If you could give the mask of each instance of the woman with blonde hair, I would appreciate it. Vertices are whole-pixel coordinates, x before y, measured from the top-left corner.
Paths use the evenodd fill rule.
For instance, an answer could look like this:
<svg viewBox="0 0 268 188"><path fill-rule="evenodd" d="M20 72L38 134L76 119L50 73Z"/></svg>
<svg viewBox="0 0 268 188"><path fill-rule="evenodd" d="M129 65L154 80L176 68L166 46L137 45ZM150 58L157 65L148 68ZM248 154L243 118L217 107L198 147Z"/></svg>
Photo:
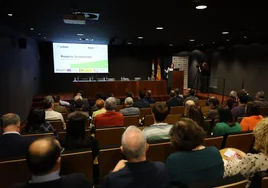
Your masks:
<svg viewBox="0 0 268 188"><path fill-rule="evenodd" d="M268 170L268 118L265 118L258 123L253 132L253 133L255 137L255 141L254 148L261 153L256 154L247 153L244 157L242 153L238 153L236 154L240 157L234 158L230 158L227 162L225 166L225 177L228 176L233 176L238 174L242 175L250 180L251 180L256 172Z"/></svg>

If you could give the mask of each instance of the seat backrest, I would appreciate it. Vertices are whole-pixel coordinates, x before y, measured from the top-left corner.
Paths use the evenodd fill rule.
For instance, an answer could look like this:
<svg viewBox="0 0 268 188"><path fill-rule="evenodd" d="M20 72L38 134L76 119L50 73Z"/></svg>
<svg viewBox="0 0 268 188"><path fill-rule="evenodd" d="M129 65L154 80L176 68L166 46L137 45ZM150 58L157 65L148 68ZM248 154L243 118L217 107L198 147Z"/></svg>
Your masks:
<svg viewBox="0 0 268 188"><path fill-rule="evenodd" d="M64 119L65 122L68 118L67 119L68 114L66 113L61 113Z"/></svg>
<svg viewBox="0 0 268 188"><path fill-rule="evenodd" d="M20 183L25 183L31 179L31 173L27 165L26 160L27 159L18 159L20 160L2 161L0 163L0 178L1 176L0 187L3 188L9 187L13 184Z"/></svg>
<svg viewBox="0 0 268 188"><path fill-rule="evenodd" d="M201 109L202 112L205 117L206 117L208 113L211 108L210 106L202 106Z"/></svg>
<svg viewBox="0 0 268 188"><path fill-rule="evenodd" d="M170 114L183 114L185 109L185 107L183 106L173 106L175 107L170 107L169 115Z"/></svg>
<svg viewBox="0 0 268 188"><path fill-rule="evenodd" d="M215 137L209 137L205 138L204 143L205 146L214 146L219 149L221 149L222 144L223 140L224 137L222 136L219 136Z"/></svg>
<svg viewBox="0 0 268 188"><path fill-rule="evenodd" d="M126 127L132 125L138 126L139 124L139 116L124 116L124 126Z"/></svg>
<svg viewBox="0 0 268 188"><path fill-rule="evenodd" d="M264 117L268 115L268 107L261 107L260 110L260 115L264 116Z"/></svg>
<svg viewBox="0 0 268 188"><path fill-rule="evenodd" d="M59 141L62 145L64 143L66 136L66 131L63 131L58 133L59 135ZM86 130L86 137L89 137L90 135L90 130Z"/></svg>
<svg viewBox="0 0 268 188"><path fill-rule="evenodd" d="M146 115L150 115L151 113L151 108L140 108L140 119L141 119Z"/></svg>
<svg viewBox="0 0 268 188"><path fill-rule="evenodd" d="M121 151L120 148L114 148L110 149L104 149L100 150L99 159L99 173L100 181L102 181L105 176L114 169L114 168L118 162L122 159L124 159L124 156Z"/></svg>
<svg viewBox="0 0 268 188"><path fill-rule="evenodd" d="M166 117L168 118L164 121L169 124L174 124L180 120L181 120L182 114L170 114Z"/></svg>
<svg viewBox="0 0 268 188"><path fill-rule="evenodd" d="M168 157L173 151L172 147L170 142L163 142L165 143L150 144L149 148L147 152L147 158L150 160L155 161L159 161L166 162L166 161Z"/></svg>
<svg viewBox="0 0 268 188"><path fill-rule="evenodd" d="M110 128L96 129L96 139L98 140L99 146L100 148L104 148L116 146L120 146L121 144L121 139L122 135L126 128L124 127L113 127L115 128Z"/></svg>
<svg viewBox="0 0 268 188"><path fill-rule="evenodd" d="M206 105L206 100L200 100L195 104L201 107L207 106Z"/></svg>
<svg viewBox="0 0 268 188"><path fill-rule="evenodd" d="M243 180L241 181L229 184L224 185L222 186L218 186L214 188L245 188L248 183L248 180Z"/></svg>
<svg viewBox="0 0 268 188"><path fill-rule="evenodd" d="M144 126L149 126L153 124L154 124L154 120L152 115L146 115L144 121Z"/></svg>
<svg viewBox="0 0 268 188"><path fill-rule="evenodd" d="M54 130L55 128L57 132L63 131L64 130L63 123L61 120L46 120L49 121L54 128Z"/></svg>
<svg viewBox="0 0 268 188"><path fill-rule="evenodd" d="M34 140L39 138L42 137L47 136L51 136L55 135L51 132L49 133L45 133L31 134L23 134L22 136L26 137L31 138Z"/></svg>
<svg viewBox="0 0 268 188"><path fill-rule="evenodd" d="M114 110L118 112L119 111L125 107L122 105L117 105L116 109Z"/></svg>
<svg viewBox="0 0 268 188"><path fill-rule="evenodd" d="M0 178L1 176L0 187L2 188L9 187L13 184L20 183L24 183L28 182L31 178L31 173L29 169L27 164L26 159L18 159L20 160L1 161L0 164ZM92 153L91 151L83 151L85 152L70 153L61 155L61 174L64 175L72 173L80 173L84 174L92 183L93 172Z"/></svg>
<svg viewBox="0 0 268 188"><path fill-rule="evenodd" d="M240 150L246 153L248 153L252 145L254 138L253 133L251 132L247 133L243 133L228 135L225 142L224 148L235 148Z"/></svg>
<svg viewBox="0 0 268 188"><path fill-rule="evenodd" d="M262 180L262 188L267 188L268 186L268 177L264 177Z"/></svg>
<svg viewBox="0 0 268 188"><path fill-rule="evenodd" d="M93 182L93 162L92 151L83 151L81 152L70 153L62 154L61 156L62 160L61 165L61 173L62 175L66 175L72 173L81 173L85 175L90 181L91 182Z"/></svg>

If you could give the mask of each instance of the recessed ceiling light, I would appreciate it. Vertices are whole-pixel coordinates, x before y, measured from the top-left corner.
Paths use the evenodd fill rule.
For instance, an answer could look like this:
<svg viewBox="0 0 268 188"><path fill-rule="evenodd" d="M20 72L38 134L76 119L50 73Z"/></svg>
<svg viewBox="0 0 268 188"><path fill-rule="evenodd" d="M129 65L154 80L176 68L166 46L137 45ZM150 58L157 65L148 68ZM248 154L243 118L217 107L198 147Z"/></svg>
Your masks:
<svg viewBox="0 0 268 188"><path fill-rule="evenodd" d="M90 39L87 38L84 40L88 41Z"/></svg>
<svg viewBox="0 0 268 188"><path fill-rule="evenodd" d="M212 43L215 44L214 40Z"/></svg>
<svg viewBox="0 0 268 188"><path fill-rule="evenodd" d="M197 4L196 9L201 10L203 10L207 8L207 6L205 5L198 5Z"/></svg>
<svg viewBox="0 0 268 188"><path fill-rule="evenodd" d="M46 39L46 37L43 38Z"/></svg>
<svg viewBox="0 0 268 188"><path fill-rule="evenodd" d="M82 39L83 38L79 38L80 42Z"/></svg>
<svg viewBox="0 0 268 188"><path fill-rule="evenodd" d="M223 35L229 34L229 32L227 31L222 32Z"/></svg>
<svg viewBox="0 0 268 188"><path fill-rule="evenodd" d="M231 41L229 40L231 39L226 39L227 42Z"/></svg>
<svg viewBox="0 0 268 188"><path fill-rule="evenodd" d="M14 15L10 13L7 15L11 17Z"/></svg>
<svg viewBox="0 0 268 188"><path fill-rule="evenodd" d="M169 46L173 46L173 44L169 44Z"/></svg>
<svg viewBox="0 0 268 188"><path fill-rule="evenodd" d="M160 26L156 27L157 30L163 30L164 28Z"/></svg>
<svg viewBox="0 0 268 188"><path fill-rule="evenodd" d="M203 46L203 44L200 45Z"/></svg>
<svg viewBox="0 0 268 188"><path fill-rule="evenodd" d="M133 44L131 42L127 42L128 46L129 45Z"/></svg>
<svg viewBox="0 0 268 188"><path fill-rule="evenodd" d="M92 41L94 41L93 37L91 40Z"/></svg>
<svg viewBox="0 0 268 188"><path fill-rule="evenodd" d="M247 39L247 36L244 36L244 39Z"/></svg>
<svg viewBox="0 0 268 188"><path fill-rule="evenodd" d="M143 37L141 36L139 36L138 39L143 39Z"/></svg>
<svg viewBox="0 0 268 188"><path fill-rule="evenodd" d="M84 34L80 33L78 33L77 36L84 36Z"/></svg>
<svg viewBox="0 0 268 188"><path fill-rule="evenodd" d="M191 39L188 41L193 42L195 41L195 39Z"/></svg>
<svg viewBox="0 0 268 188"><path fill-rule="evenodd" d="M41 34L42 33L38 33L39 37Z"/></svg>
<svg viewBox="0 0 268 188"><path fill-rule="evenodd" d="M33 31L35 29L31 27L30 30Z"/></svg>

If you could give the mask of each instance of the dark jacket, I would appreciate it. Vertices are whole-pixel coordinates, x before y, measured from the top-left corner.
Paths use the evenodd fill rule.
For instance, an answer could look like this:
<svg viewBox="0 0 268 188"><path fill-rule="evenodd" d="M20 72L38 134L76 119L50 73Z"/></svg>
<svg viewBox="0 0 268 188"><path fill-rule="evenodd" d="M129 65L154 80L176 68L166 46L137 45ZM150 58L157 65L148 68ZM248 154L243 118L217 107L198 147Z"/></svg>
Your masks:
<svg viewBox="0 0 268 188"><path fill-rule="evenodd" d="M71 174L64 176L57 180L45 182L39 183L32 183L34 184L28 183L21 185L13 186L13 188L91 188L93 187L92 184L84 175L80 174Z"/></svg>
<svg viewBox="0 0 268 188"><path fill-rule="evenodd" d="M174 97L175 98L172 98L166 102L166 104L170 109L170 107L179 106L183 106L183 99L182 98L178 98Z"/></svg>
<svg viewBox="0 0 268 188"><path fill-rule="evenodd" d="M149 102L148 102L144 99L140 99L134 103L133 106L133 107L142 108L149 108L150 106Z"/></svg>
<svg viewBox="0 0 268 188"><path fill-rule="evenodd" d="M24 157L29 146L33 140L27 137L24 137L18 134L14 133L8 133L10 134L5 134L1 136L0 141L0 160L5 159L21 157Z"/></svg>

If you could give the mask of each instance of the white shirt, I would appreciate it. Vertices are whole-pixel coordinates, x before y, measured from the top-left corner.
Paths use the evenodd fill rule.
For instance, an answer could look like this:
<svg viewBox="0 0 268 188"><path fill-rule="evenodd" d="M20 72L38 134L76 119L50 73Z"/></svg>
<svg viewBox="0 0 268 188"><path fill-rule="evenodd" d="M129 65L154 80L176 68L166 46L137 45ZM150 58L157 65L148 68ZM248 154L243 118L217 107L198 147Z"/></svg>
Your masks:
<svg viewBox="0 0 268 188"><path fill-rule="evenodd" d="M66 101L61 100L59 101L60 105L65 106L70 106L70 103Z"/></svg>
<svg viewBox="0 0 268 188"><path fill-rule="evenodd" d="M48 120L57 120L60 119L65 125L64 119L61 113L57 112L53 110L46 110L45 113L45 119Z"/></svg>
<svg viewBox="0 0 268 188"><path fill-rule="evenodd" d="M16 134L20 135L20 133L16 131L8 131L10 132L5 132L1 135L12 134Z"/></svg>

